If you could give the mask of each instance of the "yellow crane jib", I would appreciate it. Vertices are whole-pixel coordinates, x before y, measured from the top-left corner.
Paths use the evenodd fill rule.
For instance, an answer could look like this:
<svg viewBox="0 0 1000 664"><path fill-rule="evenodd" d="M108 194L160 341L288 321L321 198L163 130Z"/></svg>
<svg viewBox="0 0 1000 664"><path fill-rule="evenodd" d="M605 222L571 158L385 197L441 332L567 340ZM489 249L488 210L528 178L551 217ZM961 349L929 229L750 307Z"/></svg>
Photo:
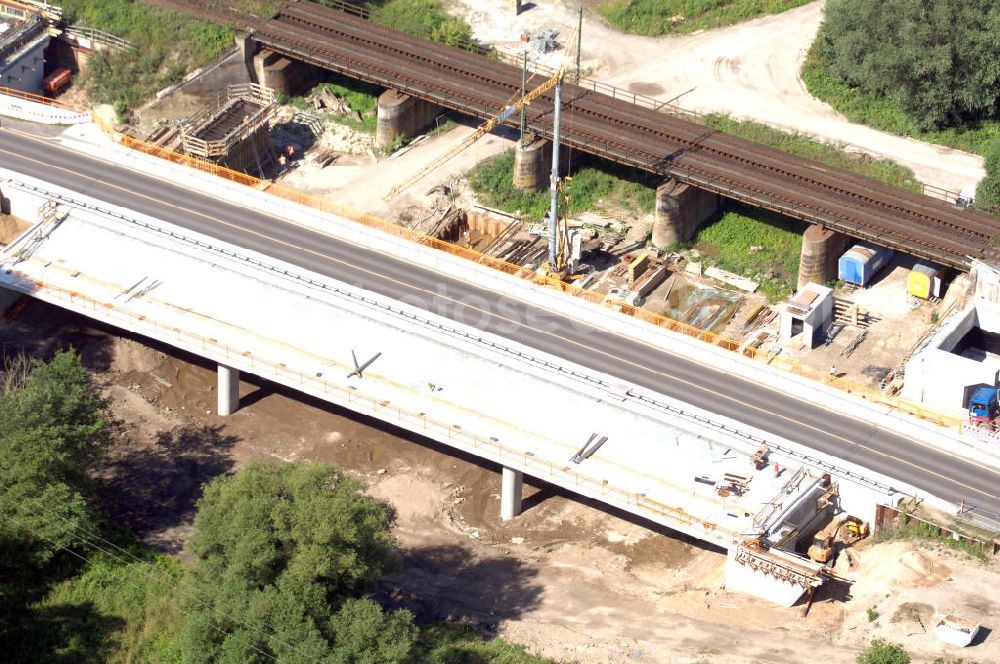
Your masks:
<svg viewBox="0 0 1000 664"><path fill-rule="evenodd" d="M398 184L386 195L385 200L389 200L468 147L495 128L512 115L552 88L558 80L561 73L541 84L512 105L507 106L502 112L491 118L481 125L471 134L448 151L435 159L411 177Z"/></svg>
<svg viewBox="0 0 1000 664"><path fill-rule="evenodd" d="M526 94L514 103L506 106L501 112L488 120L462 141L447 152L439 156L419 171L394 187L386 195L383 200L390 200L401 192L433 171L501 124L511 116L554 87L564 76L566 68L565 57L556 72L553 76ZM565 51L572 51L577 40L577 33L575 30Z"/></svg>

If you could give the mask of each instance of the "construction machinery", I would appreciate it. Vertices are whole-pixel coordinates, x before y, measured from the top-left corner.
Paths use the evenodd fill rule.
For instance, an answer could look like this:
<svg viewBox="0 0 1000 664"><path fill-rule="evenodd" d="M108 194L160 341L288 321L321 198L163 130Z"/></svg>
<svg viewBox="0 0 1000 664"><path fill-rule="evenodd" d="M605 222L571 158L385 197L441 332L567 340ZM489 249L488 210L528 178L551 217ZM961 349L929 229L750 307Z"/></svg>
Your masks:
<svg viewBox="0 0 1000 664"><path fill-rule="evenodd" d="M868 533L868 527L866 523L859 519L842 512L834 517L825 527L814 536L813 542L807 553L812 560L831 566L835 557L837 544L849 545L865 537Z"/></svg>

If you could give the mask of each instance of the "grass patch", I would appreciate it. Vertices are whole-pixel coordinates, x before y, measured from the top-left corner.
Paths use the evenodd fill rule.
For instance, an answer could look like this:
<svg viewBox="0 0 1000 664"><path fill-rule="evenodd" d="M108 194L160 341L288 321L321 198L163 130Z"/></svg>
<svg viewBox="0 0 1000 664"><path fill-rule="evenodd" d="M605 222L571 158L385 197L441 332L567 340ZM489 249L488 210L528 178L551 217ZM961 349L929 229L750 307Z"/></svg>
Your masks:
<svg viewBox="0 0 1000 664"><path fill-rule="evenodd" d="M350 108L361 116L360 122L352 115L330 113L323 110L317 111L309 102L306 95L288 98L287 103L301 110L320 117L352 128L356 130L372 134L375 132L377 124L377 100L384 89L361 81L357 81L338 75L331 75L331 81L318 84L310 94L324 88L331 90L335 95L344 99Z"/></svg>
<svg viewBox="0 0 1000 664"><path fill-rule="evenodd" d="M802 70L802 78L810 94L827 103L849 120L897 135L910 137L926 142L937 144L984 156L991 142L1000 139L1000 120L989 120L936 130L921 131L902 111L896 103L891 100L866 93L859 88L842 83L827 73L821 43L818 39L810 48Z"/></svg>
<svg viewBox="0 0 1000 664"><path fill-rule="evenodd" d="M655 188L659 178L639 170L623 167L588 155L580 158L578 166L572 174L572 180L565 180L560 205L564 206L568 197L570 214L588 211L609 214L622 211L638 216L651 212L655 206ZM482 162L468 172L468 183L485 205L513 213L520 211L525 220L540 220L550 207L550 192L522 192L512 185L515 150L511 149L500 155Z"/></svg>
<svg viewBox="0 0 1000 664"><path fill-rule="evenodd" d="M366 3L366 7L371 11L370 21L409 34L453 46L463 47L472 43L471 27L463 21L448 14L439 0L373 0Z"/></svg>
<svg viewBox="0 0 1000 664"><path fill-rule="evenodd" d="M174 557L156 553L132 540L129 535L117 531L109 537L119 543L114 557L95 552L88 546L73 547L89 559L71 575L54 584L18 618L17 629L9 631L5 651L7 661L140 662L181 661L173 645L173 638L180 626L182 617L175 607L174 589L183 577L183 564ZM111 549L111 544L101 543L102 548Z"/></svg>
<svg viewBox="0 0 1000 664"><path fill-rule="evenodd" d="M801 157L846 170L915 192L921 192L923 188L910 169L891 161L877 159L868 155L848 152L837 146L821 143L801 134L785 132L757 122L736 120L727 115L711 114L702 119L703 123L712 128Z"/></svg>
<svg viewBox="0 0 1000 664"><path fill-rule="evenodd" d="M187 72L215 59L233 44L234 30L190 15L125 0L59 0L69 22L97 28L129 40L133 48L126 52L96 54L85 69L81 80L92 101L113 104L121 117L159 90L180 81Z"/></svg>
<svg viewBox="0 0 1000 664"><path fill-rule="evenodd" d="M612 0L599 6L596 11L615 27L625 32L651 36L685 33L730 25L766 15L778 13L803 5L812 0Z"/></svg>
<svg viewBox="0 0 1000 664"><path fill-rule="evenodd" d="M544 659L528 654L523 647L506 642L499 639L485 640L470 629L442 623L435 623L421 626L420 635L412 661L430 664L555 664L552 660Z"/></svg>
<svg viewBox="0 0 1000 664"><path fill-rule="evenodd" d="M724 203L722 212L698 229L690 244L714 264L721 268L755 280L771 302L780 301L792 293L796 284L801 251L802 234L809 224L774 213L735 203Z"/></svg>
<svg viewBox="0 0 1000 664"><path fill-rule="evenodd" d="M291 3L291 0L230 0L231 6L240 11L252 14L259 17L266 18L271 18L277 14L279 10Z"/></svg>
<svg viewBox="0 0 1000 664"><path fill-rule="evenodd" d="M894 540L908 540L929 543L959 551L979 560L985 562L989 560L989 556L983 548L965 540L958 540L939 534L937 527L923 521L913 521L904 524L898 520L890 527L879 528L874 534L873 541L880 542Z"/></svg>

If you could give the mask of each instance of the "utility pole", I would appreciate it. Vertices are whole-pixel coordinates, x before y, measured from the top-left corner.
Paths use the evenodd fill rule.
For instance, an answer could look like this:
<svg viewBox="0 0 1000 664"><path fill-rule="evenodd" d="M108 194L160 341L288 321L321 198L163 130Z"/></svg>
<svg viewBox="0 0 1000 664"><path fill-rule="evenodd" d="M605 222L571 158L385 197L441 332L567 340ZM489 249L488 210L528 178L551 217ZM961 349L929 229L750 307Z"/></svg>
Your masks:
<svg viewBox="0 0 1000 664"><path fill-rule="evenodd" d="M528 54L526 48L523 54L523 62L521 88L521 99L523 100L526 94L526 84L527 74ZM519 138L521 150L524 150L524 135L526 127L525 116L525 106L523 103L520 110Z"/></svg>
<svg viewBox="0 0 1000 664"><path fill-rule="evenodd" d="M575 81L578 85L581 75L581 60L582 38L583 6L580 4L579 9L578 24L577 39L576 70Z"/></svg>
<svg viewBox="0 0 1000 664"><path fill-rule="evenodd" d="M550 271L557 271L561 266L557 265L558 255L558 199L559 169L560 161L559 157L562 92L562 79L561 75L555 87L555 95L553 125L552 154L552 169L550 179L551 194L549 228L549 246L548 259Z"/></svg>

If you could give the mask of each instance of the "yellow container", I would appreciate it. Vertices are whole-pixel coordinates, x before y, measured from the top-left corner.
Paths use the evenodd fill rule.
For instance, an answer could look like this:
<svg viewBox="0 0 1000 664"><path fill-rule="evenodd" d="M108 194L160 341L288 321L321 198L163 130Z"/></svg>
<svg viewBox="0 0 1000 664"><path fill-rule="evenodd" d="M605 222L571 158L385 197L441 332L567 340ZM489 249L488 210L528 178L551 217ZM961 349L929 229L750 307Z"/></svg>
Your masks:
<svg viewBox="0 0 1000 664"><path fill-rule="evenodd" d="M908 292L909 294L922 299L927 299L940 296L941 272L940 268L931 264L922 262L917 262L911 270L908 277Z"/></svg>

